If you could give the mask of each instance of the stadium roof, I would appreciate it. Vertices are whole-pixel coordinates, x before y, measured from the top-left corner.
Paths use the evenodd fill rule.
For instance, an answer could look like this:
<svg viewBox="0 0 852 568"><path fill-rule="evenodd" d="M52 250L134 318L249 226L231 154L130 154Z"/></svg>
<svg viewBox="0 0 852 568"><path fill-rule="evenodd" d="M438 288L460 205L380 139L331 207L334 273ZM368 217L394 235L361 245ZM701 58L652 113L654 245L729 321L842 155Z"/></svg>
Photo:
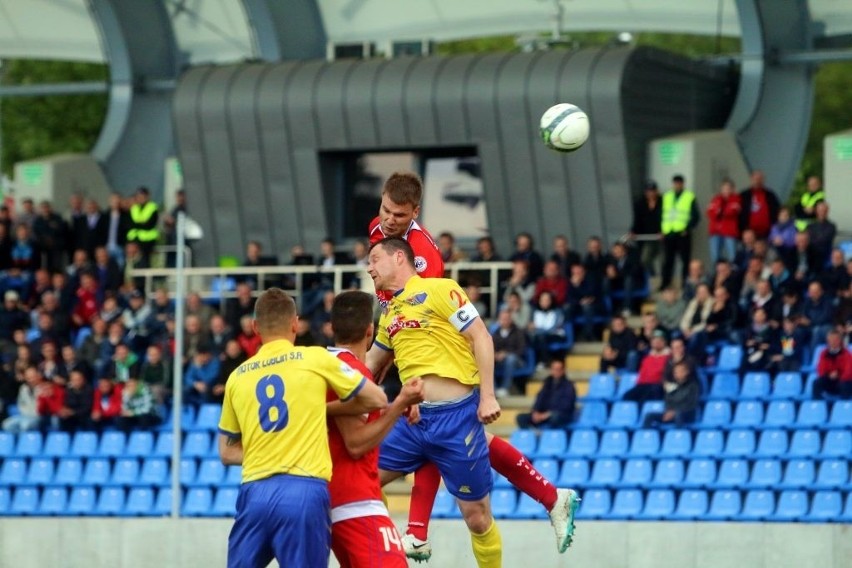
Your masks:
<svg viewBox="0 0 852 568"><path fill-rule="evenodd" d="M679 32L709 35L739 36L740 30L736 0L517 0L315 0L329 42L343 42L427 39L439 41L505 34L518 34L549 31L555 27L556 6L562 6L560 27L565 31ZM99 62L106 60L95 21L90 14L90 0L1 0L0 5L0 58L64 59ZM245 8L245 0L161 0L167 6L178 47L183 52L188 63L229 62L258 57L258 49ZM816 39L852 34L852 3L848 0L808 0Z"/></svg>

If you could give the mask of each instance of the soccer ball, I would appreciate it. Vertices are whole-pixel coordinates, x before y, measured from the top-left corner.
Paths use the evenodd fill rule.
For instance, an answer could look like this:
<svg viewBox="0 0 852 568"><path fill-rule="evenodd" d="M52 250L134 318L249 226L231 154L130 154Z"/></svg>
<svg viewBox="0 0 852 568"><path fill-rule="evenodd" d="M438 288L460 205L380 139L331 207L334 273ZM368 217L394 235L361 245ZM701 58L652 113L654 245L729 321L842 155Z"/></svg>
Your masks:
<svg viewBox="0 0 852 568"><path fill-rule="evenodd" d="M582 146L588 138L589 132L589 123L588 118L584 111L575 105L567 103L561 103L551 107L545 111L540 120L540 130L543 141L547 147L562 152L573 152Z"/></svg>

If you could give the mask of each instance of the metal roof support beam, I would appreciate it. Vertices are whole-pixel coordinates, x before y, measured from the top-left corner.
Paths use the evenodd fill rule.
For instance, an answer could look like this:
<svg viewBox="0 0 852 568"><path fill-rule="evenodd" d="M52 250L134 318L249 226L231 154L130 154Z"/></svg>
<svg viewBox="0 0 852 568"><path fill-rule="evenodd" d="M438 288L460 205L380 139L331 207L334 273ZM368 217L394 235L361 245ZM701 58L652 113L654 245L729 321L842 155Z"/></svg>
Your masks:
<svg viewBox="0 0 852 568"><path fill-rule="evenodd" d="M813 97L813 67L809 61L785 60L779 56L783 51L809 51L813 48L812 27L807 0L792 0L788 2L777 2L773 0L736 0L742 32L742 53L741 76L737 99L727 125L734 132L749 168L765 170L767 183L785 197L791 189L806 143L811 120Z"/></svg>
<svg viewBox="0 0 852 568"><path fill-rule="evenodd" d="M254 36L254 48L258 59L269 62L325 58L327 38L321 14L316 0L290 0L283 2L276 0L242 0L247 19Z"/></svg>
<svg viewBox="0 0 852 568"><path fill-rule="evenodd" d="M89 9L98 27L103 50L110 67L109 108L105 122L92 154L102 165L112 186L119 191L142 185L150 187L156 199L160 198L164 181L163 168L165 159L175 153L171 121L171 89L178 75L180 61L170 18L162 1L142 2L135 0L87 0Z"/></svg>

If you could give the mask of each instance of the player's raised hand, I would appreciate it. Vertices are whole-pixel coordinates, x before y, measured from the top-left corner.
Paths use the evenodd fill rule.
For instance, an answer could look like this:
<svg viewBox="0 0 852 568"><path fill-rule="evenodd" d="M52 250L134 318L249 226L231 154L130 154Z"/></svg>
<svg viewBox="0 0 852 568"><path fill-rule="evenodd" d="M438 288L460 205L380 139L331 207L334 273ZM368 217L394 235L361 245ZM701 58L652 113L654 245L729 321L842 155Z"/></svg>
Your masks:
<svg viewBox="0 0 852 568"><path fill-rule="evenodd" d="M478 411L478 420L484 424L489 424L495 421L501 414L501 409L496 397L492 396L482 397L479 404Z"/></svg>

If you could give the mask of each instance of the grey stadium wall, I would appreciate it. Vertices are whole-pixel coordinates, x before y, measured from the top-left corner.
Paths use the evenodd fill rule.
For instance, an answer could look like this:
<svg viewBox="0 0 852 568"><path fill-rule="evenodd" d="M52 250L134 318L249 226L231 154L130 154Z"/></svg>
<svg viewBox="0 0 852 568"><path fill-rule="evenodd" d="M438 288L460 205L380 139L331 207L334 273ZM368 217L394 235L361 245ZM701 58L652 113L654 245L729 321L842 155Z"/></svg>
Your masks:
<svg viewBox="0 0 852 568"><path fill-rule="evenodd" d="M734 101L736 80L729 72L654 49L615 47L589 50L340 61L309 61L192 68L181 77L173 102L173 117L186 189L194 217L206 230L207 237L193 249L200 265L211 265L222 255L242 256L247 241L257 239L282 259L291 245L301 243L313 251L328 233L330 215L322 184L322 152L357 151L414 151L458 147L474 149L481 160L489 227L499 249L509 251L514 234L527 230L546 250L552 237L563 232L576 243L595 233L610 242L628 229L631 221L630 201L641 185L645 172L645 144L653 138L685 131L722 128ZM537 129L542 112L556 102L571 102L585 109L591 120L590 140L574 154L560 154L543 147Z"/></svg>

